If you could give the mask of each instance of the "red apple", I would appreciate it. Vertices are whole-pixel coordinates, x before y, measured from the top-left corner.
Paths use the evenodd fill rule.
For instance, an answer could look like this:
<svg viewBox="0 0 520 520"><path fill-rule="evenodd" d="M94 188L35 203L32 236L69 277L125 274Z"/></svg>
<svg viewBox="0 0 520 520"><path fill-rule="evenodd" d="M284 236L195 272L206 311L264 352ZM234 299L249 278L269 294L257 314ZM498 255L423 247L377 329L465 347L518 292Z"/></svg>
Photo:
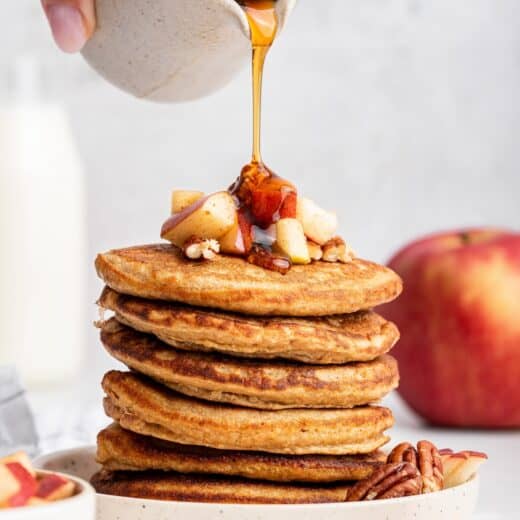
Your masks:
<svg viewBox="0 0 520 520"><path fill-rule="evenodd" d="M476 229L432 235L414 242L397 253L389 264L404 280L405 291L399 299L381 308L381 314L398 324L401 331L401 339L393 352L399 362L401 377L399 392L407 403L420 415L434 424L464 427L520 427L520 234L508 231L489 229Z"/></svg>

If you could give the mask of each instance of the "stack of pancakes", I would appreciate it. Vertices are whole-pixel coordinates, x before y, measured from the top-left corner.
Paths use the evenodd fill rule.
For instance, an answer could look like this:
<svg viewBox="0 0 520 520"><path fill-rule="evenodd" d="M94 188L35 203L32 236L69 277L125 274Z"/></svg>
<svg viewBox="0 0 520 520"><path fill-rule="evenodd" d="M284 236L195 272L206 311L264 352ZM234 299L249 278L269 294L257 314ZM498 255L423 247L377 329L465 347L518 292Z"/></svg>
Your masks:
<svg viewBox="0 0 520 520"><path fill-rule="evenodd" d="M379 448L389 440L384 432L394 424L391 411L375 404L398 384L397 362L387 354L399 337L397 328L369 309L395 298L402 291L400 278L387 268L357 258L348 264L316 262L306 266L294 266L286 276L247 263L243 258L218 255L212 262L187 261L179 250L169 245L152 245L112 251L98 256L95 266L106 285L98 305L114 313L114 317L101 323L101 340L109 354L126 365L131 371L111 371L104 376L105 411L115 422L98 435L98 458L104 469L92 479L98 492L127 496L190 501L248 503L300 503L344 501L352 482L368 477L386 458Z"/></svg>

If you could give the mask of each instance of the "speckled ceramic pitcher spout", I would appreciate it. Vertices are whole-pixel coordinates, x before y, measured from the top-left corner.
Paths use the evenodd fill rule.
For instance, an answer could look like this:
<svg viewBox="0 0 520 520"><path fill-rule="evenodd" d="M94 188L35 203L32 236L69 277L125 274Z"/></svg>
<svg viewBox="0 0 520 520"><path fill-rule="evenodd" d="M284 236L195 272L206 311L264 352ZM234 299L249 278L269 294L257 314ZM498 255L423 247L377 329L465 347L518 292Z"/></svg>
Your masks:
<svg viewBox="0 0 520 520"><path fill-rule="evenodd" d="M83 51L83 55L89 64L107 80L122 89L138 97L160 102L179 102L191 100L208 95L227 84L248 61L251 54L250 31L247 19L240 5L234 0L123 0L96 0L97 30ZM277 0L280 28L282 28L297 0Z"/></svg>

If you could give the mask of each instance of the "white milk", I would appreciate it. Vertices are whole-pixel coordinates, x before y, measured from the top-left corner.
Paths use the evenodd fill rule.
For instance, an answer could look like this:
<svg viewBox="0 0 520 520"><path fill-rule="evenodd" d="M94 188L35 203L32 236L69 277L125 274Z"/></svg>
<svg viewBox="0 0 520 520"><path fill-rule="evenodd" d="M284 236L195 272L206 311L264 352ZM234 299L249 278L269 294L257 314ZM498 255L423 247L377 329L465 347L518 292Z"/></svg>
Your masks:
<svg viewBox="0 0 520 520"><path fill-rule="evenodd" d="M73 377L82 361L84 328L85 275L83 271L86 251L85 194L82 169L65 111L59 106L39 102L31 91L36 83L33 63L19 63L17 100L0 109L0 365L16 365L25 384L30 387L52 385Z"/></svg>

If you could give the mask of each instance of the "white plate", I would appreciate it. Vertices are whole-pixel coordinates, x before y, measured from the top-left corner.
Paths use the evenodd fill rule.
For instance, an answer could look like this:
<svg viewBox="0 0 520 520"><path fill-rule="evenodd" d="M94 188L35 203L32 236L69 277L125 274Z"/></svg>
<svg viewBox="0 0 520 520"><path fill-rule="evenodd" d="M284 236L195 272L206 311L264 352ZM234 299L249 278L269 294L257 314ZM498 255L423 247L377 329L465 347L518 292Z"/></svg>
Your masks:
<svg viewBox="0 0 520 520"><path fill-rule="evenodd" d="M47 504L31 507L23 507L10 509L0 510L0 520L95 520L95 512L96 496L93 488L86 482L79 478L68 475L61 475L67 478L74 481L78 489L78 493L72 497ZM60 474L57 470L51 472ZM47 473L43 471L39 471L40 474Z"/></svg>
<svg viewBox="0 0 520 520"><path fill-rule="evenodd" d="M463 485L432 494L396 499L369 502L305 505L251 505L209 504L182 502L169 502L98 495L98 509L97 520L206 520L218 518L220 520L286 520L290 518L301 520L470 520L475 509L478 492L478 477ZM87 479L99 469L94 456L96 448L87 447L58 452L41 457L34 463L40 468L53 471L60 471Z"/></svg>

